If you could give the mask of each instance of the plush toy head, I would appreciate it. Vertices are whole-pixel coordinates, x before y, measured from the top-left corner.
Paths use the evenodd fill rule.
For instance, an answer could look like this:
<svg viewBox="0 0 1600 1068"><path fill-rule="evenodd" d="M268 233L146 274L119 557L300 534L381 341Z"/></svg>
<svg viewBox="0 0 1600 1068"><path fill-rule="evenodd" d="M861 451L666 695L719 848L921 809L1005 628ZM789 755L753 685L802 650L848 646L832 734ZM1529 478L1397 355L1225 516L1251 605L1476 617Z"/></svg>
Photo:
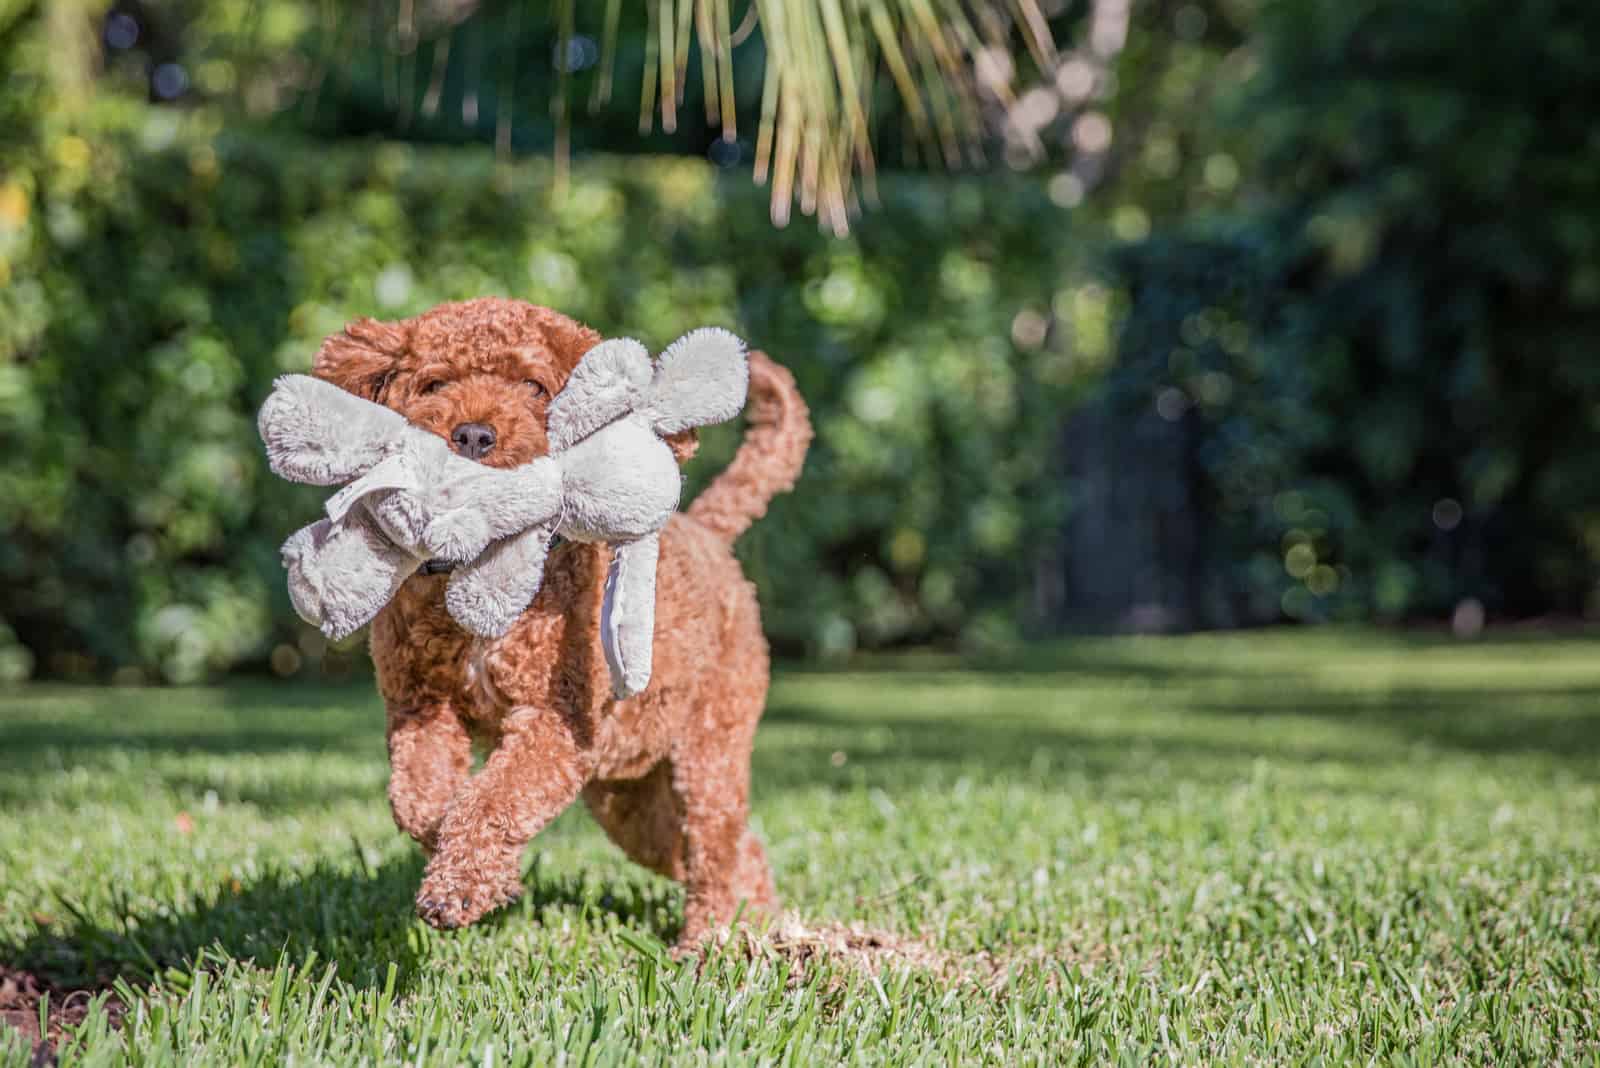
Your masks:
<svg viewBox="0 0 1600 1068"><path fill-rule="evenodd" d="M467 458L489 467L509 468L550 452L546 423L551 404L583 357L604 340L598 332L554 310L510 299L492 297L439 305L415 317L398 321L357 320L324 342L313 360L312 375L400 413L411 425L435 434ZM688 429L668 438L680 463L694 453L694 432Z"/></svg>

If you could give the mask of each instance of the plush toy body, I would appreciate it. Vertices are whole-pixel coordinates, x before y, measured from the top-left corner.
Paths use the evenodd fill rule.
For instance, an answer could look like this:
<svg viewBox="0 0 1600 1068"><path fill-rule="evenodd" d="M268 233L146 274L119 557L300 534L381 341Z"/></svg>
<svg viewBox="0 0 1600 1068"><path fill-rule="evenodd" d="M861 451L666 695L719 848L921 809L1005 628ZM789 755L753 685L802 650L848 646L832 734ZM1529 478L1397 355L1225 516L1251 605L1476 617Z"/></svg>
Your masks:
<svg viewBox="0 0 1600 1068"><path fill-rule="evenodd" d="M703 328L675 342L654 365L640 343L626 339L602 342L584 356L548 411L550 454L510 470L491 469L456 455L441 437L414 427L394 411L307 376L285 376L260 410L259 425L273 471L288 479L320 485L349 483L327 503L328 517L295 533L283 547L292 601L300 615L335 639L370 621L406 580L431 558L458 564L446 594L446 607L463 628L482 637L501 637L539 592L552 537L615 545L605 591L601 638L617 696L642 692L651 675L659 533L678 505L682 479L665 435L731 418L743 407L749 381L743 342L725 331Z"/></svg>

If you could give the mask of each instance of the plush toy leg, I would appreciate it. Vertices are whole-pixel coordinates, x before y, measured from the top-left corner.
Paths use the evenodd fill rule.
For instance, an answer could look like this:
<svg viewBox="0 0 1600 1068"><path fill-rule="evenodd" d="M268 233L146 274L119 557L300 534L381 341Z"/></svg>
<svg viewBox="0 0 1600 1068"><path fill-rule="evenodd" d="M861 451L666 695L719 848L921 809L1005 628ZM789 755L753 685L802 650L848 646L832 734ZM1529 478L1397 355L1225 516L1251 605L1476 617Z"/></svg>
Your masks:
<svg viewBox="0 0 1600 1068"><path fill-rule="evenodd" d="M462 459L456 466L478 469L458 476L449 468L445 474L455 480L436 489L431 505L434 514L426 524L420 541L432 555L455 562L470 561L482 554L492 542L556 519L561 509L562 472L551 457L542 457L510 470L488 469Z"/></svg>
<svg viewBox="0 0 1600 1068"><path fill-rule="evenodd" d="M545 524L496 542L474 561L456 568L445 594L446 606L452 617L466 630L481 637L497 638L505 634L532 602L541 587L544 567L552 534L552 526Z"/></svg>
<svg viewBox="0 0 1600 1068"><path fill-rule="evenodd" d="M395 547L382 533L364 507L356 507L338 525L324 519L299 531L284 544L282 551L292 603L302 619L318 627L332 640L342 639L370 621L423 561Z"/></svg>
<svg viewBox="0 0 1600 1068"><path fill-rule="evenodd" d="M659 554L659 533L650 535L615 547L605 588L601 623L602 645L611 674L614 691L618 698L630 697L644 690L651 678L656 592L656 572Z"/></svg>

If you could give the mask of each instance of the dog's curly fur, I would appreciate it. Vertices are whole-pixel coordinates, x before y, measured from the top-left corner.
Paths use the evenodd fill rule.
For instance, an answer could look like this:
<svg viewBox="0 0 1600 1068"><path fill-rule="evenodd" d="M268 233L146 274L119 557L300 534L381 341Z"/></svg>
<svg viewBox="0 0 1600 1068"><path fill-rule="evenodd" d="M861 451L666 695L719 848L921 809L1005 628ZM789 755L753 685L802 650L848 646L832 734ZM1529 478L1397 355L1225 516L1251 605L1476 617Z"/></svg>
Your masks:
<svg viewBox="0 0 1600 1068"><path fill-rule="evenodd" d="M527 842L580 795L612 840L637 862L686 885L683 943L693 943L737 912L769 910L777 903L763 846L747 825L750 753L769 684L769 662L755 594L731 551L732 543L798 475L811 435L807 410L788 372L759 352L752 352L747 436L730 466L663 533L659 572L654 675L646 691L628 701L613 700L598 632L608 548L568 542L551 553L541 593L508 634L499 640L476 639L458 627L444 608L445 576L413 576L371 625L372 653L387 711L391 803L396 823L430 854L416 908L437 928L467 925L520 893L520 853ZM358 320L324 342L314 361L313 374L397 410L417 425L446 437L461 423L491 426L497 442L480 462L505 468L547 453L546 409L584 353L602 338L596 332L553 310L502 298L446 304L405 322ZM695 451L693 430L669 439L681 463ZM481 770L471 774L473 738L492 746Z"/></svg>

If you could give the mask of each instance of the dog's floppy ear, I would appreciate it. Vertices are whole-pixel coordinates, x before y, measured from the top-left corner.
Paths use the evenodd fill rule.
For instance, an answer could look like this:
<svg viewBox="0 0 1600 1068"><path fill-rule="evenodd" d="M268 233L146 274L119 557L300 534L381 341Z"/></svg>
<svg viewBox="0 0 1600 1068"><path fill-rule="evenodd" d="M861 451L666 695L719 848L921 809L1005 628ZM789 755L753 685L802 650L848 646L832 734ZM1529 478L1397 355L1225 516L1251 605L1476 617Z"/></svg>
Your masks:
<svg viewBox="0 0 1600 1068"><path fill-rule="evenodd" d="M699 445L699 437L697 428L692 427L674 434L667 435L664 439L671 449L676 461L681 465L686 463L696 455Z"/></svg>
<svg viewBox="0 0 1600 1068"><path fill-rule="evenodd" d="M402 324L384 322L368 318L353 320L340 334L332 335L325 340L313 360L312 375L368 400L381 402L385 389L397 370L399 360L406 350L408 341L407 333Z"/></svg>

